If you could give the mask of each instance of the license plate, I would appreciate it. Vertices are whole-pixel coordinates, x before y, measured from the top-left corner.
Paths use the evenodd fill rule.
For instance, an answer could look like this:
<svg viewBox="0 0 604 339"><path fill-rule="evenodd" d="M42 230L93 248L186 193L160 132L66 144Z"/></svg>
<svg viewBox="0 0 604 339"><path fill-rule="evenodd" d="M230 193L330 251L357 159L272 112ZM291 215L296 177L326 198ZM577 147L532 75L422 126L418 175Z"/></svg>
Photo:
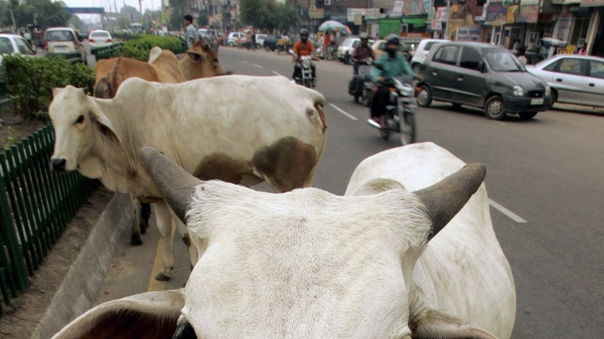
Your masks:
<svg viewBox="0 0 604 339"><path fill-rule="evenodd" d="M533 105L542 105L544 103L544 99L542 98L534 98L536 99L531 99L530 104Z"/></svg>
<svg viewBox="0 0 604 339"><path fill-rule="evenodd" d="M68 48L64 47L57 47L56 49L55 47L55 52L68 52Z"/></svg>

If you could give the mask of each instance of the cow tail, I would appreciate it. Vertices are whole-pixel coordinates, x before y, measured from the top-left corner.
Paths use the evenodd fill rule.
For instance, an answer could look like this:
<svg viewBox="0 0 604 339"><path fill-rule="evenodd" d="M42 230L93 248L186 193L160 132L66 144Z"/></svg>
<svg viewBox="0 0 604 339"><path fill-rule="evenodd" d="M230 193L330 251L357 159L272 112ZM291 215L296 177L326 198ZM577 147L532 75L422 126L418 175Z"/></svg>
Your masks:
<svg viewBox="0 0 604 339"><path fill-rule="evenodd" d="M94 90L94 96L98 98L112 98L114 93L113 93L110 82L107 78L103 77L96 84Z"/></svg>

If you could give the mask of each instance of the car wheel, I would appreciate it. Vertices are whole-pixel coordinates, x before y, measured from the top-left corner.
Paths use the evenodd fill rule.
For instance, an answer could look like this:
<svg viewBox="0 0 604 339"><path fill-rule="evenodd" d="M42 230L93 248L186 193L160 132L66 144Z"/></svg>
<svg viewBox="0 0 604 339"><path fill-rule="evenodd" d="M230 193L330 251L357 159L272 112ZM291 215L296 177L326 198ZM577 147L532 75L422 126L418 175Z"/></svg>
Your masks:
<svg viewBox="0 0 604 339"><path fill-rule="evenodd" d="M418 106L423 107L427 107L431 104L432 100L432 98L430 90L427 85L421 85L419 91L416 95L416 101Z"/></svg>
<svg viewBox="0 0 604 339"><path fill-rule="evenodd" d="M489 119L497 120L501 120L505 116L504 107L504 103L502 98L498 96L493 96L488 98L485 104L484 109L485 116Z"/></svg>
<svg viewBox="0 0 604 339"><path fill-rule="evenodd" d="M551 98L550 103L548 109L552 109L554 105L557 100L557 95L558 97L556 90L552 89L551 92Z"/></svg>
<svg viewBox="0 0 604 339"><path fill-rule="evenodd" d="M520 112L522 113L518 113L520 118L524 120L529 120L533 118L538 112Z"/></svg>

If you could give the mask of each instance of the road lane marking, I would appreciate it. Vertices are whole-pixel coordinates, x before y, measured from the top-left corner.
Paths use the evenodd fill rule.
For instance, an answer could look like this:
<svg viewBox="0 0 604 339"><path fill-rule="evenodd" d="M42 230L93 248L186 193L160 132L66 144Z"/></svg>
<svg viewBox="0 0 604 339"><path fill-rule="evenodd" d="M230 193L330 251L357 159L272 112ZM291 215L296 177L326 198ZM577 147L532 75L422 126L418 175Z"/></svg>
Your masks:
<svg viewBox="0 0 604 339"><path fill-rule="evenodd" d="M330 106L342 114L353 120L359 120L354 116L352 115L335 105L331 103L328 105Z"/></svg>
<svg viewBox="0 0 604 339"><path fill-rule="evenodd" d="M256 64L253 65L253 66L260 69L263 69L263 66Z"/></svg>
<svg viewBox="0 0 604 339"><path fill-rule="evenodd" d="M494 208L503 214L517 223L527 223L527 221L516 214L493 200L489 199L489 204Z"/></svg>
<svg viewBox="0 0 604 339"><path fill-rule="evenodd" d="M285 76L283 75L282 74L275 71L272 71L272 73L278 76Z"/></svg>

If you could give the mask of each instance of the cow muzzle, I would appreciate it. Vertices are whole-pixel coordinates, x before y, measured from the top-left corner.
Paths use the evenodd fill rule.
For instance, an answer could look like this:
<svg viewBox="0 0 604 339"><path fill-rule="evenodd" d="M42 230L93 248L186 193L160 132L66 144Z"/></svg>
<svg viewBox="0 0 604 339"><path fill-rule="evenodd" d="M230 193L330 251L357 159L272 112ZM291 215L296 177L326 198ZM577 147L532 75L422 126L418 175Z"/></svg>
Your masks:
<svg viewBox="0 0 604 339"><path fill-rule="evenodd" d="M66 172L66 159L64 158L52 158L50 164L53 171L60 172Z"/></svg>

